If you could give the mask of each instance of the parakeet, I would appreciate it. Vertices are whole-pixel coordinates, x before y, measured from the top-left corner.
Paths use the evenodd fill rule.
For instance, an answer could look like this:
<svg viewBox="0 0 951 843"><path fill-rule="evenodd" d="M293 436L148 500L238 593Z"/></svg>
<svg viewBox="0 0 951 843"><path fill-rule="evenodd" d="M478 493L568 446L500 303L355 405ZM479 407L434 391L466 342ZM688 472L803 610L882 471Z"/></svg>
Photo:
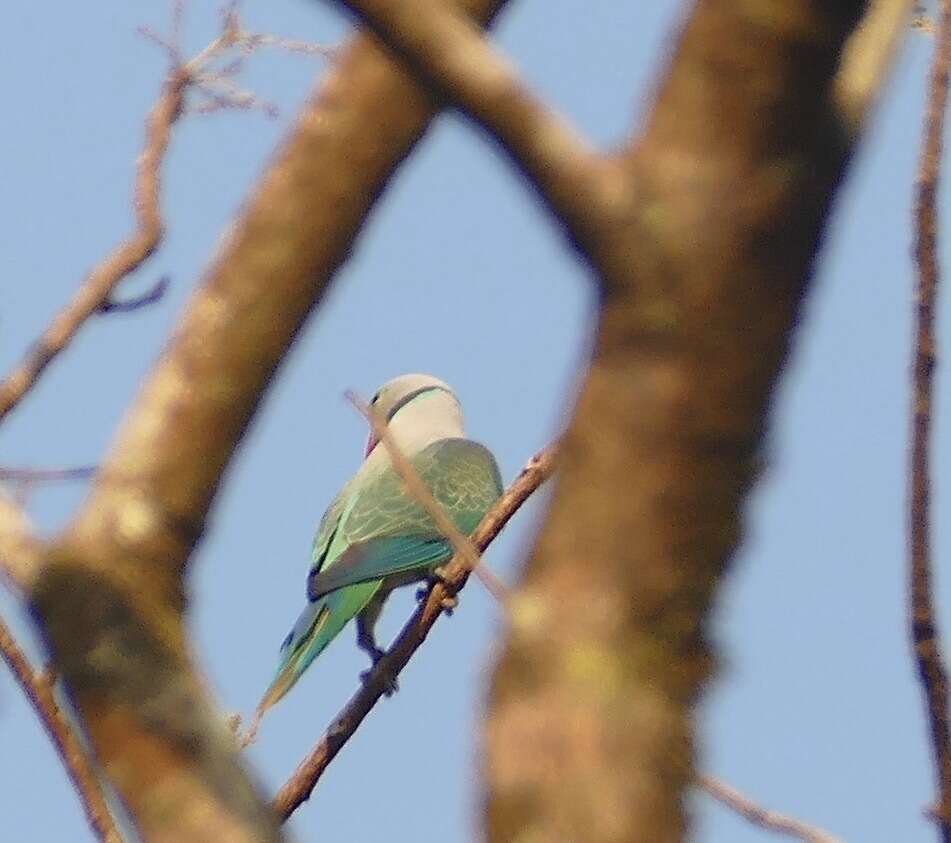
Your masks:
<svg viewBox="0 0 951 843"><path fill-rule="evenodd" d="M383 653L375 640L374 626L391 589L424 579L453 555L452 543L442 535L426 509L412 497L393 465L387 448L371 432L362 466L331 503L320 522L314 542L307 590L309 603L282 644L278 671L258 708L258 717L282 698L352 617L357 617L357 643L375 663ZM461 405L449 385L425 374L407 374L387 382L370 401L378 416L386 421L389 434L463 534L470 534L502 493L502 482L496 460L485 446L465 438Z"/></svg>

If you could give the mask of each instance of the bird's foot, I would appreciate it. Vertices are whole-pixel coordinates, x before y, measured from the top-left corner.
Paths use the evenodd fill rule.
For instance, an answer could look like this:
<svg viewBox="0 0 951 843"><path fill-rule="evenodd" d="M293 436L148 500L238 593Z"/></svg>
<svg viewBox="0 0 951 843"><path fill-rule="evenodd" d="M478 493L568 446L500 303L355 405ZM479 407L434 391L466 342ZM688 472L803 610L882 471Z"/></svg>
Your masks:
<svg viewBox="0 0 951 843"><path fill-rule="evenodd" d="M372 667L365 671L361 672L360 677L364 684L367 684L371 677L374 673L381 658L386 655L386 651L380 648L376 647L370 651L370 657L372 661ZM382 683L384 696L389 697L393 696L399 689L397 677L389 672L383 671L380 677Z"/></svg>
<svg viewBox="0 0 951 843"><path fill-rule="evenodd" d="M439 583L448 589L448 581L444 567L437 567L431 571L428 585L419 587L416 592L416 598L417 602L424 602L428 597L434 584ZM440 605L442 609L447 615L451 616L454 610L458 605L458 598L453 594L447 594L442 599Z"/></svg>

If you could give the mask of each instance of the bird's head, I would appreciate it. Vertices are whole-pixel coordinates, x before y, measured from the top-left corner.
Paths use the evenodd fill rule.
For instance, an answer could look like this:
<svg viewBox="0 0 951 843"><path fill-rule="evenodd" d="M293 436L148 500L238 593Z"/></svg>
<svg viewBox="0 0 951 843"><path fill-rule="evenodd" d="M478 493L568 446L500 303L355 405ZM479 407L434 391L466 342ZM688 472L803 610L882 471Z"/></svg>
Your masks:
<svg viewBox="0 0 951 843"><path fill-rule="evenodd" d="M438 393L447 394L458 407L458 400L450 386L443 381L428 374L407 374L395 378L384 384L371 399L370 405L380 419L387 424L392 423L398 414L418 399ZM367 442L366 456L373 451L379 441L372 428Z"/></svg>

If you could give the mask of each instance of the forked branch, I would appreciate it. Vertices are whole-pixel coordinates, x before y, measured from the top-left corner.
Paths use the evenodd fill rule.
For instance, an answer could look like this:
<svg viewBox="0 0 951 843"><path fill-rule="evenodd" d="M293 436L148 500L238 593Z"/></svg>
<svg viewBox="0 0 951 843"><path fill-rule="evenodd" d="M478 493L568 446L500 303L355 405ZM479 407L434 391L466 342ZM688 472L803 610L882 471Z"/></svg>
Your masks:
<svg viewBox="0 0 951 843"><path fill-rule="evenodd" d="M715 777L707 775L700 775L697 780L698 786L720 802L742 816L752 824L770 831L797 838L806 843L843 843L840 839L823 830L795 818L762 807L736 789Z"/></svg>

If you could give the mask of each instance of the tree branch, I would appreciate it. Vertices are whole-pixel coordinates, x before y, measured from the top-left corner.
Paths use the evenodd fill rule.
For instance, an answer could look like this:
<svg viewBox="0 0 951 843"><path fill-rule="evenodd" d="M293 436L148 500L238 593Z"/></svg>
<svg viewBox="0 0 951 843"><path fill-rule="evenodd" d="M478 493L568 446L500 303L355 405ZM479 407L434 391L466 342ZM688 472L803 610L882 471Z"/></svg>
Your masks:
<svg viewBox="0 0 951 843"><path fill-rule="evenodd" d="M714 596L741 535L743 502L754 481L772 394L785 359L831 199L847 166L857 131L846 128L832 94L845 43L858 24L866 3L698 0L682 34L644 133L617 158L637 199L587 254L600 280L602 311L594 359L568 434L555 501L516 598L533 607L531 622L511 623L490 696L486 762L489 840L585 840L589 843L678 843L688 836L683 796L694 780L694 707L715 666L706 631Z"/></svg>
<svg viewBox="0 0 951 843"><path fill-rule="evenodd" d="M444 570L444 579L433 584L427 599L412 616L388 651L371 670L363 685L354 695L328 729L324 736L298 768L274 799L273 808L282 820L286 820L311 794L323 772L353 734L388 687L387 680L396 677L425 639L443 610L446 598L454 596L465 584L471 570L471 560L458 552ZM552 475L556 464L556 446L551 445L532 458L469 539L476 551L482 553L532 493ZM513 619L517 620L522 610L517 602L513 607Z"/></svg>
<svg viewBox="0 0 951 843"><path fill-rule="evenodd" d="M794 818L761 807L739 791L717 778L707 775L699 775L697 781L698 786L720 802L733 810L755 825L770 831L798 838L806 843L843 843L840 839L823 830Z"/></svg>
<svg viewBox="0 0 951 843"><path fill-rule="evenodd" d="M591 248L604 236L605 226L612 227L618 208L627 207L630 197L629 182L609 158L599 154L566 120L546 105L525 86L511 62L496 51L476 27L457 12L454 6L433 0L404 0L398 4L382 0L340 0L359 20L372 29L436 97L457 108L489 134L537 188L538 194L574 237Z"/></svg>
<svg viewBox="0 0 951 843"><path fill-rule="evenodd" d="M0 654L35 711L55 748L81 802L89 824L98 839L104 843L123 843L106 801L96 772L93 768L82 744L69 721L56 701L53 689L45 677L34 671L6 624L0 618Z"/></svg>
<svg viewBox="0 0 951 843"><path fill-rule="evenodd" d="M943 1L929 88L927 116L917 189L915 258L918 271L917 320L913 371L912 438L909 486L910 497L909 530L910 628L919 675L925 696L939 791L938 805L933 814L938 820L945 843L951 843L951 728L949 724L949 690L932 594L932 553L930 531L930 444L934 370L936 361L935 304L940 278L938 259L938 215L937 202L951 61L951 0Z"/></svg>

